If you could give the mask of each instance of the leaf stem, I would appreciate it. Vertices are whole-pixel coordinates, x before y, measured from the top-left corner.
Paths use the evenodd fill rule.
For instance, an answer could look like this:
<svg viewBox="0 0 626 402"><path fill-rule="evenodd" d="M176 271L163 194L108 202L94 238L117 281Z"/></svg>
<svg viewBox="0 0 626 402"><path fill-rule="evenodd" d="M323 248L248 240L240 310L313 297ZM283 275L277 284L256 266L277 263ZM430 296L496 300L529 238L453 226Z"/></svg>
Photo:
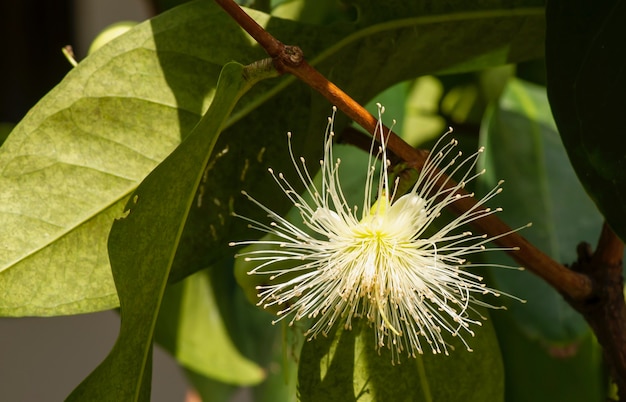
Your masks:
<svg viewBox="0 0 626 402"><path fill-rule="evenodd" d="M290 73L320 93L345 114L373 135L376 131L377 119L354 100L305 61L302 51L297 46L286 46L266 31L231 0L215 0L228 14L262 46L273 59L275 68L281 73ZM570 270L543 253L494 215L489 215L473 222L477 228L491 237L498 238L494 241L502 247L510 249L509 253L523 266L543 279L560 292L575 300L585 300L592 292L592 283L587 275ZM388 149L411 167L420 170L424 165L428 152L414 149L385 126L384 134ZM477 203L473 197L462 197L450 206L455 213L462 213L472 208ZM446 183L446 187L456 185L454 181L443 176L439 182Z"/></svg>

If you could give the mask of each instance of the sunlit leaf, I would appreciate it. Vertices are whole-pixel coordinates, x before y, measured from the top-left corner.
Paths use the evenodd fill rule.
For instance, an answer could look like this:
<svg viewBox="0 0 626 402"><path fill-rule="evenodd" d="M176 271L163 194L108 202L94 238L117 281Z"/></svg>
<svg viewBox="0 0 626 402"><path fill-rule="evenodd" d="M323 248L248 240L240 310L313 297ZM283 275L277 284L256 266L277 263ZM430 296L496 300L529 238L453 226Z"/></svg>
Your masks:
<svg viewBox="0 0 626 402"><path fill-rule="evenodd" d="M236 102L258 80L266 77L244 75L243 65L233 62L225 65L220 75L214 102L186 140L142 182L127 205L125 215L113 225L109 238L108 247L113 275L120 300L121 316L121 328L116 344L103 363L82 382L69 397L68 401L101 400L106 394L106 400L125 401L148 401L150 397L150 383L152 344L157 316L169 274L185 222L194 201L196 190L212 150ZM254 380L254 366L250 364L248 375Z"/></svg>

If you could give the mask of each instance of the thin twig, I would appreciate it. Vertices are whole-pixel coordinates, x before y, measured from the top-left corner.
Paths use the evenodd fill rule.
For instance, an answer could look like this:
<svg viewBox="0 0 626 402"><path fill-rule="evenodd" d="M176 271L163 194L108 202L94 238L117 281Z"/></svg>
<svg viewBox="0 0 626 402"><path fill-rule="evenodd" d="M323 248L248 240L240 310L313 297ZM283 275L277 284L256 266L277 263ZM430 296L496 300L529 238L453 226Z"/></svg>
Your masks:
<svg viewBox="0 0 626 402"><path fill-rule="evenodd" d="M320 93L339 109L370 133L376 133L377 119L373 116L358 103L306 62L301 50L294 46L286 46L276 39L259 25L231 0L214 0L222 7L259 43L274 60L274 65L279 72L292 74ZM477 228L491 237L500 236L504 233L511 233L497 239L496 243L505 248L512 249L511 255L523 266L545 280L557 290L575 300L582 300L592 293L592 283L586 275L572 271L550 258L517 233L512 232L511 228L494 215L489 215L474 222ZM393 132L385 128L388 149L410 166L419 170L424 164L428 153L414 149ZM453 211L460 214L472 208L476 203L475 198L463 197L451 205ZM454 182L446 177L442 177L441 182L447 182L446 186L455 186Z"/></svg>

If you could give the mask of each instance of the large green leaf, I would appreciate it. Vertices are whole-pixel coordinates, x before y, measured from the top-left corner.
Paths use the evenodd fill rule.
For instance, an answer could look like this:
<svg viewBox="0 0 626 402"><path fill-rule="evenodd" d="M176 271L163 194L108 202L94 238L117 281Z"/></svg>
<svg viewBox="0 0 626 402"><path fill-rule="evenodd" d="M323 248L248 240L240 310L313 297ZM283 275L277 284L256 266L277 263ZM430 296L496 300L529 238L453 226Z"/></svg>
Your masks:
<svg viewBox="0 0 626 402"><path fill-rule="evenodd" d="M2 226L0 258L0 313L4 315L41 315L74 313L115 307L118 303L111 275L105 244L112 221L138 183L180 143L181 133L187 133L197 120L201 105L211 100L219 66L190 57L182 50L169 56L178 60L176 69L181 84L187 81L194 89L177 98L169 87L164 68L156 54L155 36L167 33L167 25L157 23L155 29L148 23L139 26L84 61L35 107L15 129L0 151L0 198Z"/></svg>
<svg viewBox="0 0 626 402"><path fill-rule="evenodd" d="M379 354L375 348L374 329L360 321L352 330L339 329L334 336L320 337L305 344L301 355L298 377L299 401L330 401L395 401L430 402L435 401L492 402L503 401L504 391L504 374L497 341L490 321L477 330L474 338L468 339L474 351L469 353L457 337L451 342L455 349L449 356L435 355L428 352L413 358L403 356L401 364L393 365L390 351L384 347Z"/></svg>
<svg viewBox="0 0 626 402"><path fill-rule="evenodd" d="M84 60L23 119L0 150L0 220L0 312L2 316L71 314L115 307L118 302L111 276L105 244L112 221L142 179L178 145L211 102L220 66L233 59L246 63L265 57L264 53L211 1L190 2L128 31ZM251 12L258 22L285 42L299 44L316 65L360 102L398 81L430 72L468 70L540 56L542 51L543 11L538 0L521 2L515 7L493 0L475 4L459 0L448 3L445 9L423 9L421 3L395 1L383 12L368 2L356 3L360 8L358 21L321 26L302 24ZM228 254L227 239L249 237L244 225L230 221L230 210L255 217L250 205L237 193L243 187L262 201L273 200L265 169L269 163L279 171L289 164L283 132L293 130L295 151L310 159L322 149L317 146L330 105L308 88L287 77L257 86L241 101L216 147L185 229L172 272L174 279L208 266ZM278 211L285 211L288 205L285 201L271 204ZM341 116L336 123L338 132L347 122Z"/></svg>
<svg viewBox="0 0 626 402"><path fill-rule="evenodd" d="M498 180L505 179L504 190L497 198L497 206L503 207L502 218L513 227L522 226L530 221L534 226L524 230L523 235L544 252L556 260L566 264L576 260L576 246L582 241L595 242L602 224L602 217L580 184L569 162L550 113L545 88L518 80L510 80L499 102L485 118L481 140L486 149L482 163L488 172L483 176L485 188L492 188ZM569 342L579 338L589 331L583 318L569 306L557 292L542 280L529 272L520 272L494 268L492 274L498 288L528 301L524 304L513 301L509 304L510 312L515 315L519 326L524 329L526 335L547 342ZM499 261L511 265L516 265L511 259L503 255L493 256L507 259Z"/></svg>
<svg viewBox="0 0 626 402"><path fill-rule="evenodd" d="M537 339L530 339L527 334L515 321L514 317L501 313L494 321L504 360L506 402L552 402L557 401L580 402L597 402L606 401L608 383L603 365L601 348L592 333L588 332L584 337L568 343L550 344Z"/></svg>
<svg viewBox="0 0 626 402"><path fill-rule="evenodd" d="M150 397L150 383L152 343L157 316L171 267L188 213L193 204L195 193L212 150L236 102L255 82L265 76L245 74L243 66L232 61L224 66L217 87L214 102L186 140L152 172L143 181L127 204L124 216L113 225L109 238L108 247L113 275L120 300L121 314L121 328L117 341L109 355L93 373L79 385L69 397L68 401L100 400L121 401L148 401ZM244 382L257 381L260 375L250 363L243 374ZM239 369L244 368L244 362L238 361ZM187 360L191 360L188 350L184 355ZM199 349L192 347L193 352L200 353Z"/></svg>
<svg viewBox="0 0 626 402"><path fill-rule="evenodd" d="M566 149L579 178L613 229L622 239L626 241L626 156L622 131L615 118L623 113L623 95L626 90L626 54L623 50L626 27L623 22L626 17L626 2L617 0L594 2L557 0L548 2L547 17L546 55L548 91L553 113Z"/></svg>

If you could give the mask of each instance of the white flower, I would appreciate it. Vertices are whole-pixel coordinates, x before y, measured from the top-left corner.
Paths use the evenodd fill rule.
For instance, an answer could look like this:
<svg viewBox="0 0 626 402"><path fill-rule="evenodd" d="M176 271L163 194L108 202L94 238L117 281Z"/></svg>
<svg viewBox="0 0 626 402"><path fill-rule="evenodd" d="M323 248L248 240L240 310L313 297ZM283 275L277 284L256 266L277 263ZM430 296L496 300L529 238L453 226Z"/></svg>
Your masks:
<svg viewBox="0 0 626 402"><path fill-rule="evenodd" d="M305 335L311 339L320 334L327 335L336 322L350 330L354 317L361 317L373 324L378 348L388 345L396 362L404 350L413 357L423 352L423 340L427 342L433 353L448 353L448 345L443 336L445 332L461 338L467 349L471 350L462 335L475 335L470 326L481 325L480 319L485 319L471 305L492 307L474 296L490 294L499 297L498 292L485 286L481 277L467 271L466 256L486 250L487 236L459 230L465 224L498 211L483 207L486 202L501 191L499 184L468 211L437 229L431 225L445 207L459 199L474 195L458 193L466 184L484 172L473 173L481 149L462 161L460 152L455 151L456 140L441 139L432 151L411 191L395 199L396 184L389 186L386 146L382 144L374 157L372 146L364 192L364 204L361 212L347 204L339 179L340 160L333 157L333 114L328 124L324 145L324 156L321 163L322 186L315 185L303 159L296 163L289 139L289 150L295 169L309 196L309 200L298 194L281 173L270 172L284 193L299 211L307 231L302 230L244 192L247 197L265 211L273 221L268 225L249 219L253 228L273 235L257 241L234 242L230 245L255 245L255 250L242 253L246 260L259 264L248 274L269 275L268 284L257 287L260 306L278 308L279 321L289 316L290 324L307 317L313 322ZM458 184L449 189L439 182L445 174L461 174ZM381 168L376 169L376 157L382 157ZM294 262L288 270L280 262ZM373 188L376 174L379 178L378 189ZM379 119L377 138L383 129ZM377 201L371 206L372 195L376 195ZM379 116L385 110L379 106Z"/></svg>

